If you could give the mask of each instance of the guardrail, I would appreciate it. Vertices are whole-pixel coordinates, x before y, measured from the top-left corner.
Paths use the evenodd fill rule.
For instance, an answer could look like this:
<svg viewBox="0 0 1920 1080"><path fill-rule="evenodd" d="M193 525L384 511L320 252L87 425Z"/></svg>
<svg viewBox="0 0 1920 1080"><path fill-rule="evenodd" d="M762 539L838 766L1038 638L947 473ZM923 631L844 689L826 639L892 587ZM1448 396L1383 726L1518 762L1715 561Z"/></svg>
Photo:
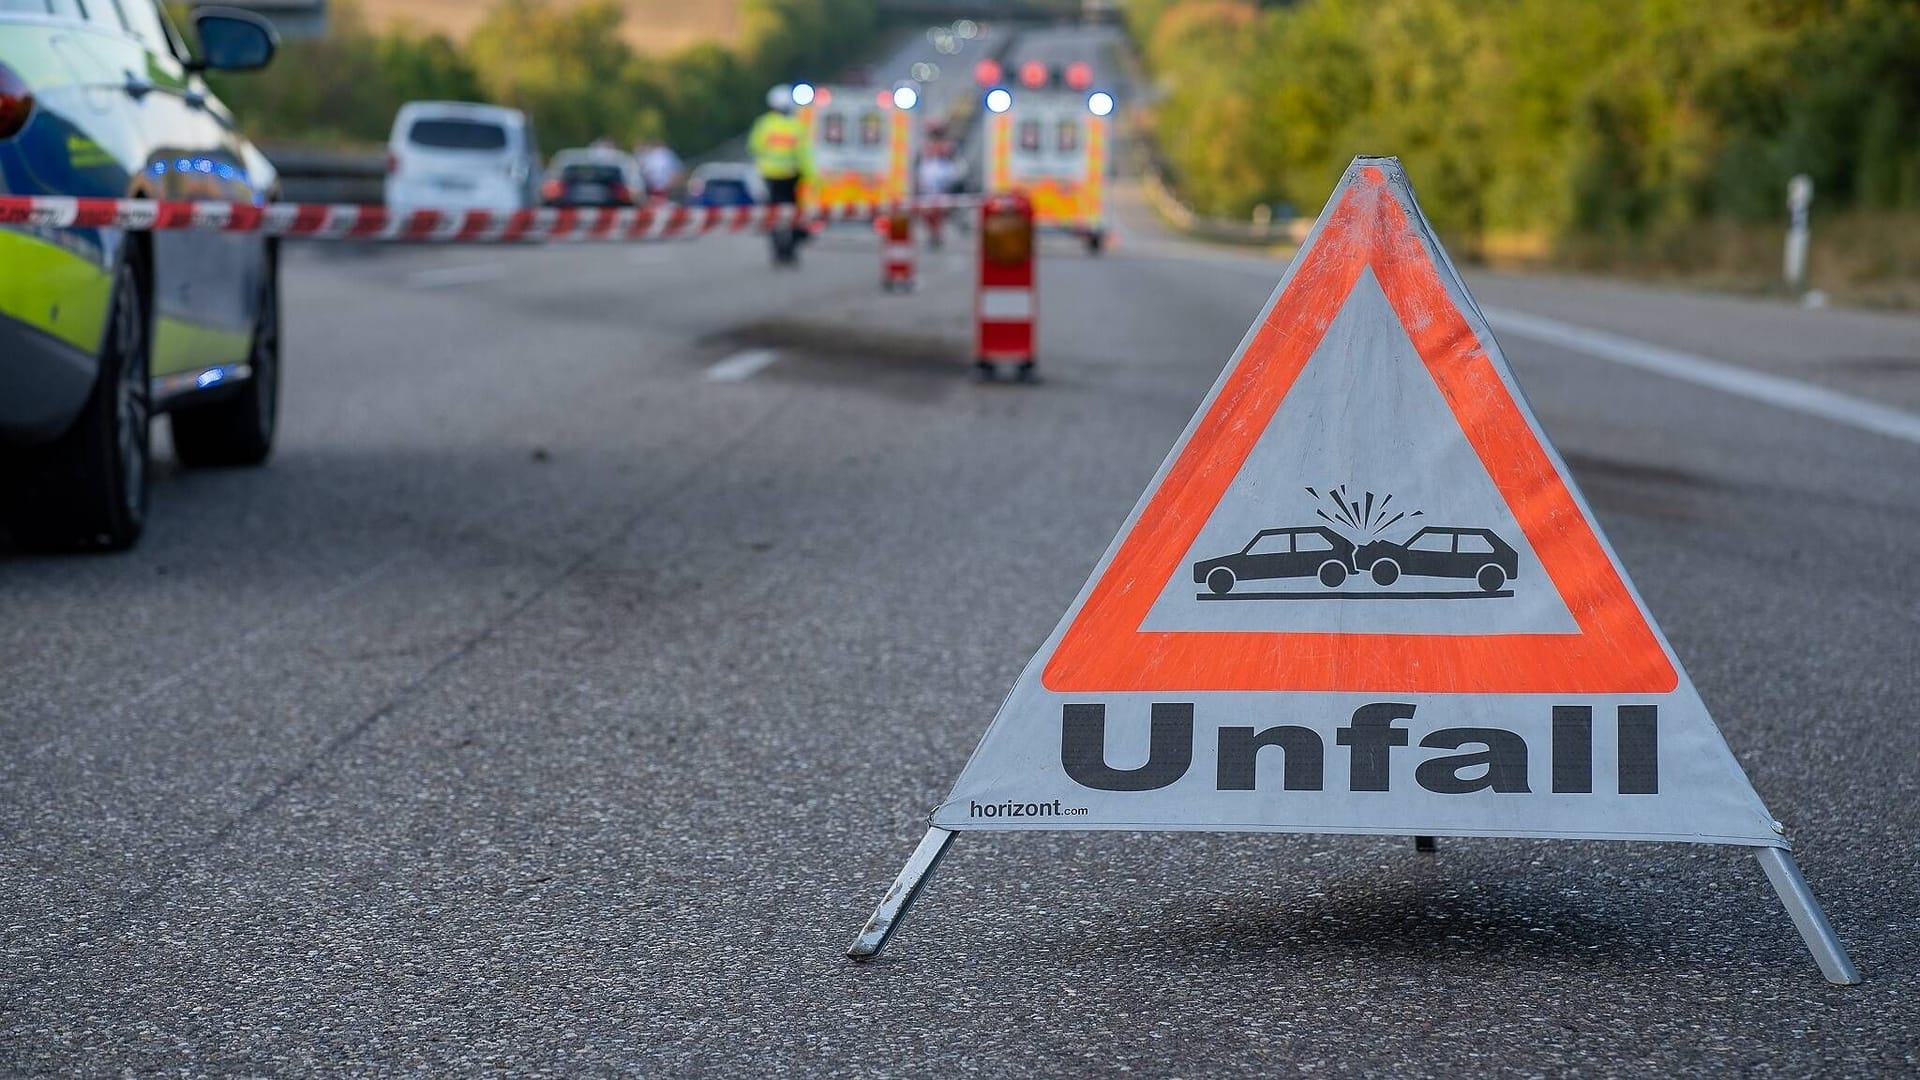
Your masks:
<svg viewBox="0 0 1920 1080"><path fill-rule="evenodd" d="M323 150L300 147L270 147L263 150L280 174L281 199L289 202L376 205L384 199L385 159L381 151Z"/></svg>
<svg viewBox="0 0 1920 1080"><path fill-rule="evenodd" d="M1181 201L1168 186L1158 165L1150 160L1142 171L1144 189L1149 202L1161 218L1174 228L1198 238L1225 243L1260 246L1303 243L1312 226L1312 221L1297 217L1279 220L1245 221L1200 215Z"/></svg>

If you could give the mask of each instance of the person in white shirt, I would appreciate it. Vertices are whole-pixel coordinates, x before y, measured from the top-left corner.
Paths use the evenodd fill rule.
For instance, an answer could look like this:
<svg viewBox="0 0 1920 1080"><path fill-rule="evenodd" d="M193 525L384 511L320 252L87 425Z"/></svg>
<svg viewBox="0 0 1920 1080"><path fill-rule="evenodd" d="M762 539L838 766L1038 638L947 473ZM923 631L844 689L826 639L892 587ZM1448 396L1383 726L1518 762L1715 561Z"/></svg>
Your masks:
<svg viewBox="0 0 1920 1080"><path fill-rule="evenodd" d="M664 144L657 143L646 147L638 155L642 176L650 195L656 198L665 198L679 179L683 168L683 162L672 149Z"/></svg>
<svg viewBox="0 0 1920 1080"><path fill-rule="evenodd" d="M944 146L927 148L917 164L915 182L919 196L935 196L949 194L954 191L960 178L959 169ZM942 248L944 213L932 212L925 216L929 247L935 250Z"/></svg>
<svg viewBox="0 0 1920 1080"><path fill-rule="evenodd" d="M918 193L922 195L939 195L951 193L956 174L956 164L945 155L930 151L922 155L917 171L916 184Z"/></svg>

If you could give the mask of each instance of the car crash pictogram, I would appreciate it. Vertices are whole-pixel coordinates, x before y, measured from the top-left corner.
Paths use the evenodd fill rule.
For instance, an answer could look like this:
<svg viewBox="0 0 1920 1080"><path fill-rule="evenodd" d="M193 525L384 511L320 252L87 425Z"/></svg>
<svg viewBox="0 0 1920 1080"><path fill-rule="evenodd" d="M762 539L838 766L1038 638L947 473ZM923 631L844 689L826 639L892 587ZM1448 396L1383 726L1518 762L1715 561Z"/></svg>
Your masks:
<svg viewBox="0 0 1920 1080"><path fill-rule="evenodd" d="M1213 596L1229 595L1239 582L1299 578L1317 578L1327 588L1339 587L1354 570L1356 547L1352 541L1323 526L1263 529L1239 552L1194 564L1194 581L1206 585Z"/></svg>
<svg viewBox="0 0 1920 1080"><path fill-rule="evenodd" d="M1518 552L1490 530L1481 528L1427 526L1402 543L1380 540L1359 547L1354 553L1354 570L1367 572L1375 583L1384 587L1393 584L1402 576L1472 579L1485 594L1502 593L1502 586L1518 576Z"/></svg>
<svg viewBox="0 0 1920 1080"><path fill-rule="evenodd" d="M1325 496L1339 509L1338 521L1321 510L1318 515L1333 524L1269 528L1259 531L1240 551L1193 563L1193 582L1206 588L1195 596L1201 600L1342 599L1455 599L1511 597L1514 591L1506 586L1519 577L1519 552L1491 529L1471 526L1425 525L1402 540L1366 537L1410 515L1384 519L1385 499L1376 505L1373 493L1349 503L1341 486ZM1437 579L1472 582L1473 588L1425 590L1407 587L1407 579ZM1321 587L1276 591L1242 587L1254 582L1283 582L1295 579L1316 580ZM1349 585L1349 578L1370 580L1374 588ZM1347 530L1361 533L1359 542L1345 534Z"/></svg>

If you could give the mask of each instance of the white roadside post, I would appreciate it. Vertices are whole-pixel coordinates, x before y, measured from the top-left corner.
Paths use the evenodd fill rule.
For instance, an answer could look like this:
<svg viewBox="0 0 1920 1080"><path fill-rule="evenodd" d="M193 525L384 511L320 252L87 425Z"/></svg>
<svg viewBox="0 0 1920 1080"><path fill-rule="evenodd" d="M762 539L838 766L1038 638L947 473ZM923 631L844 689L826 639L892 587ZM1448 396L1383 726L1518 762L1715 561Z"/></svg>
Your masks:
<svg viewBox="0 0 1920 1080"><path fill-rule="evenodd" d="M1795 175L1789 182L1787 203L1790 215L1790 222L1785 244L1783 270L1785 285L1797 295L1805 290L1809 214L1813 191L1813 182L1811 177L1803 173Z"/></svg>

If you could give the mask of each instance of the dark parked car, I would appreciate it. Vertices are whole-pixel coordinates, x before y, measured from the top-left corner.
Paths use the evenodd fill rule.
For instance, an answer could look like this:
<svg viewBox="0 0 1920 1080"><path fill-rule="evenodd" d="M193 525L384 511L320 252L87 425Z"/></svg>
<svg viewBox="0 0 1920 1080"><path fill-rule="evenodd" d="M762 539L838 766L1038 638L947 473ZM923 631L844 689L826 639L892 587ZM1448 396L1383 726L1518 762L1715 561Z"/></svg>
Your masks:
<svg viewBox="0 0 1920 1080"><path fill-rule="evenodd" d="M636 205L646 192L637 161L630 155L608 150L578 149L561 151L553 157L542 186L542 199L545 205L557 207L624 207Z"/></svg>
<svg viewBox="0 0 1920 1080"><path fill-rule="evenodd" d="M175 452L186 465L249 465L269 455L275 428L280 343L276 243L257 234L190 231L146 233L116 229L0 226L0 512L15 538L37 546L125 548L138 538L146 517L150 418L170 411ZM0 194L264 202L273 197L277 175L262 154L237 133L232 116L202 80L202 71L261 68L275 52L275 34L259 16L230 9L203 9L194 15L200 49L190 53L156 0L77 3L0 0Z"/></svg>
<svg viewBox="0 0 1920 1080"><path fill-rule="evenodd" d="M1461 527L1426 527L1402 543L1375 541L1357 549L1353 564L1356 571L1369 572L1377 585L1390 585L1403 574L1412 576L1473 579L1484 592L1495 593L1518 574L1518 553L1489 529Z"/></svg>
<svg viewBox="0 0 1920 1080"><path fill-rule="evenodd" d="M694 169L687 182L687 200L690 205L706 207L732 207L764 204L769 200L765 182L749 165L731 162L709 162Z"/></svg>
<svg viewBox="0 0 1920 1080"><path fill-rule="evenodd" d="M1352 570L1355 547L1351 541L1324 526L1301 527L1262 530L1238 553L1195 563L1194 582L1205 584L1214 595L1228 595L1239 581L1317 577L1322 585L1332 588L1341 584Z"/></svg>

